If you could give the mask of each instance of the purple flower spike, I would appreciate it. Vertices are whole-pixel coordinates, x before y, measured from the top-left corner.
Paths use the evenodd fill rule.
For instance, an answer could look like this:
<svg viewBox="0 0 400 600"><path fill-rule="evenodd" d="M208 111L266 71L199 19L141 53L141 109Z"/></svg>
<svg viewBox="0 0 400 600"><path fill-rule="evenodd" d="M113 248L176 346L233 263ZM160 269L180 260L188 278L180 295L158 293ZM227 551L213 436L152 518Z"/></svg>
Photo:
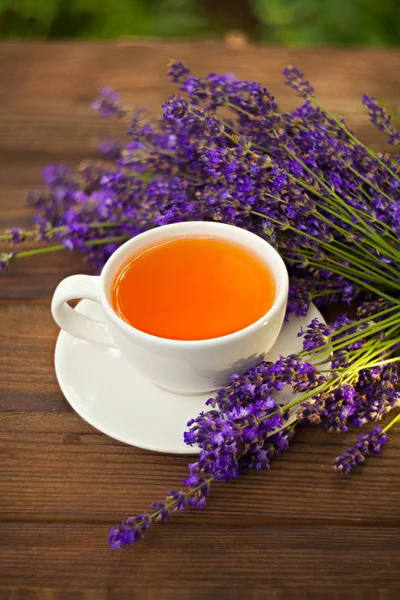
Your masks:
<svg viewBox="0 0 400 600"><path fill-rule="evenodd" d="M115 117L120 118L124 116L127 112L126 108L120 99L120 94L116 92L110 87L106 87L101 90L98 98L92 103L93 110L99 113L103 117L109 118L110 117Z"/></svg>
<svg viewBox="0 0 400 600"><path fill-rule="evenodd" d="M10 237L11 244L14 246L24 241L25 239L25 233L23 229L19 227L14 227L10 229L5 231L5 234L8 234Z"/></svg>
<svg viewBox="0 0 400 600"><path fill-rule="evenodd" d="M308 81L304 79L303 73L298 69L292 66L287 66L282 72L286 79L286 84L290 86L297 91L299 95L307 99L315 96L315 92L313 88Z"/></svg>
<svg viewBox="0 0 400 600"><path fill-rule="evenodd" d="M394 129L391 118L386 109L382 106L372 97L365 95L363 97L363 103L367 108L371 122L381 131L386 134L389 134L388 142L393 145L400 145L400 133Z"/></svg>
<svg viewBox="0 0 400 600"><path fill-rule="evenodd" d="M6 253L2 252L4 253L0 253L0 273L7 270L10 262L14 256L15 254L14 252Z"/></svg>
<svg viewBox="0 0 400 600"><path fill-rule="evenodd" d="M361 435L354 447L350 448L343 454L335 458L333 462L334 468L342 474L346 474L366 460L366 457L372 454L379 454L381 451L384 445L388 443L389 439L387 435L383 433L381 427L377 426L371 430L368 434Z"/></svg>
<svg viewBox="0 0 400 600"><path fill-rule="evenodd" d="M295 285L290 285L289 289L289 293L288 302L286 313L287 318L292 312L297 316L307 316L307 315L311 301L311 293L306 288Z"/></svg>
<svg viewBox="0 0 400 600"><path fill-rule="evenodd" d="M123 149L123 145L120 141L111 139L105 139L99 144L98 149L99 153L106 159L110 160L114 160L120 157L122 149Z"/></svg>
<svg viewBox="0 0 400 600"><path fill-rule="evenodd" d="M189 74L190 73L189 69L185 67L183 63L179 61L171 61L168 65L168 69L167 73L171 78L174 83L182 83Z"/></svg>
<svg viewBox="0 0 400 600"><path fill-rule="evenodd" d="M109 543L112 548L119 549L123 546L134 543L142 539L143 532L147 530L151 525L151 520L148 514L143 514L130 518L124 521L117 527L110 527Z"/></svg>

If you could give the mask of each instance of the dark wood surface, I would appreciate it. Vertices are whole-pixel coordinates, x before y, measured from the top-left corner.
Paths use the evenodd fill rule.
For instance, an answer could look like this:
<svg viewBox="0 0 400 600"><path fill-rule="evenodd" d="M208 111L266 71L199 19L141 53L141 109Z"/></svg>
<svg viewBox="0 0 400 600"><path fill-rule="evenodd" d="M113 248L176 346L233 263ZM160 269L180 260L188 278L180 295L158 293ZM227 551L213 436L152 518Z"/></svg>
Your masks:
<svg viewBox="0 0 400 600"><path fill-rule="evenodd" d="M387 450L349 478L342 478L331 470L330 460L356 439L355 432L344 438L311 428L299 430L291 451L276 462L270 472L248 473L235 482L216 486L204 511L180 514L170 525L154 527L144 543L117 553L107 548L108 527L130 514L146 509L150 501L163 498L166 489L180 486L188 459L180 456L154 454L118 443L94 430L72 411L58 388L53 367L53 351L58 331L50 315L50 298L57 283L67 275L83 270L79 257L68 252L18 261L0 281L0 598L136 598L140 589L144 598L204 598L214 590L217 597L282 598L400 598L400 434L395 432ZM51 161L73 164L92 155L101 137L124 134L120 124L103 120L91 114L90 101L101 86L110 85L121 91L131 103L148 107L151 113L158 114L162 102L174 89L163 73L169 57L185 60L197 74L225 70L268 84L284 107L293 107L298 99L283 85L280 70L290 62L305 70L324 102L337 112L342 112L366 142L383 149L382 139L368 123L359 100L363 92L382 98L396 108L400 103L400 51L295 51L250 47L232 50L220 43L172 44L128 42L123 44L45 43L4 43L0 45L0 229L17 224L29 225L31 212L24 204L25 193L39 184L41 168Z"/></svg>

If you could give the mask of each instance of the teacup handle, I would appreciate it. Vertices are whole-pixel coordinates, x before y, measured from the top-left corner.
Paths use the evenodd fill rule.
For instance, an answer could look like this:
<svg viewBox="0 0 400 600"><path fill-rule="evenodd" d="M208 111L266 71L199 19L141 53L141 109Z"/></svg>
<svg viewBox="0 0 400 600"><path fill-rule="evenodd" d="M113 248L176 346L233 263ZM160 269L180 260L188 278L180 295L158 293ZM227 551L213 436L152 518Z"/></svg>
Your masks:
<svg viewBox="0 0 400 600"><path fill-rule="evenodd" d="M88 299L100 303L100 277L96 276L82 275L73 275L60 282L55 291L52 300L51 309L53 317L59 327L71 335L86 341L107 346L111 346L115 347L116 345L105 323L92 319L81 314L68 305L68 301L76 299Z"/></svg>

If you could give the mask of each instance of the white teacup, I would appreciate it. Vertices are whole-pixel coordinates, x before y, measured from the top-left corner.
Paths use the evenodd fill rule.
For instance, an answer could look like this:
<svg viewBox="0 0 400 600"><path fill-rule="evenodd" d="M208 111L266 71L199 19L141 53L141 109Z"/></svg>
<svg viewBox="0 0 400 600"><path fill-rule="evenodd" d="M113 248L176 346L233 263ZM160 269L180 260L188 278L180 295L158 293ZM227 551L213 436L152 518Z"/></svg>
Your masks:
<svg viewBox="0 0 400 600"><path fill-rule="evenodd" d="M54 292L52 303L52 314L58 325L70 334L88 342L116 347L148 380L172 392L184 394L193 394L211 391L225 386L231 373L243 373L260 361L276 341L282 326L287 303L288 285L288 274L283 260L273 247L260 237L241 228L220 223L199 221L179 223L158 227L143 233L124 243L107 261L100 276L74 275L63 280ZM247 250L267 265L275 280L275 298L271 309L257 321L241 330L221 337L197 341L184 341L161 338L143 332L133 327L118 316L111 305L110 296L114 279L121 266L137 251L170 239L201 236L211 236L230 241ZM105 323L93 320L79 313L66 303L71 300L84 298L98 302L104 310Z"/></svg>

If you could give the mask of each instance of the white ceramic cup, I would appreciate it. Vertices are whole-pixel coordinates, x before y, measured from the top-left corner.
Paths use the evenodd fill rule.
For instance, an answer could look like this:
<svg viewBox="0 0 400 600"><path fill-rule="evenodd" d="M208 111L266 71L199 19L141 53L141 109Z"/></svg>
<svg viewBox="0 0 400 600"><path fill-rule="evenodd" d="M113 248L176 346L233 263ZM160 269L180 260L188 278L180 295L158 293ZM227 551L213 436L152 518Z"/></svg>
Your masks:
<svg viewBox="0 0 400 600"><path fill-rule="evenodd" d="M243 373L260 361L275 342L282 326L287 302L288 286L288 274L283 260L273 247L260 237L241 228L220 223L199 221L178 223L154 228L135 237L123 244L107 261L100 276L74 275L63 280L56 289L52 301L52 314L58 325L68 333L88 342L117 347L125 358L150 381L172 392L184 394L193 394L211 391L224 386L232 373ZM147 248L171 238L209 236L231 241L247 250L268 266L274 278L276 289L274 302L270 310L257 321L243 329L222 337L197 341L170 340L145 333L131 326L117 315L111 305L110 294L114 279L121 266L142 248ZM96 321L84 316L69 306L67 301L85 298L101 304L106 322Z"/></svg>

